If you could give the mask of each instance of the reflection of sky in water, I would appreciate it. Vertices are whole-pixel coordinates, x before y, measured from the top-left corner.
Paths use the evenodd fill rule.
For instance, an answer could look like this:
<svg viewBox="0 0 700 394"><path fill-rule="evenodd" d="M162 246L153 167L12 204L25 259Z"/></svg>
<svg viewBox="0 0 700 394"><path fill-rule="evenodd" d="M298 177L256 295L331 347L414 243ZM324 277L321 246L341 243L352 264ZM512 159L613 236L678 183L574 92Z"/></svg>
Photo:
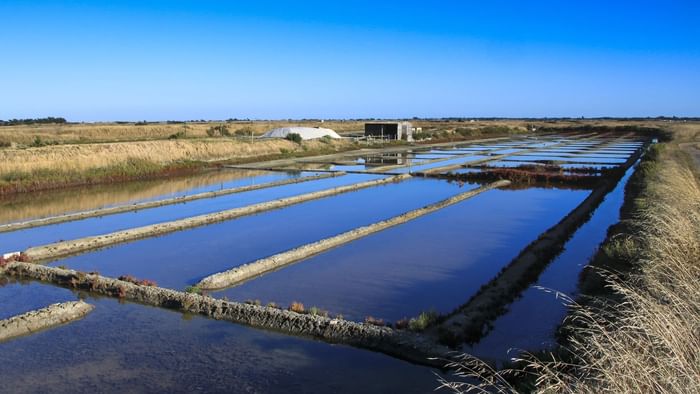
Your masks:
<svg viewBox="0 0 700 394"><path fill-rule="evenodd" d="M460 186L443 181L428 179L414 179L375 187L321 199L216 224L138 241L57 261L54 265L63 265L85 271L98 271L109 276L129 274L154 280L162 286L180 288L193 284L205 276L248 262L365 225L389 218L446 198L475 187L471 185Z"/></svg>
<svg viewBox="0 0 700 394"><path fill-rule="evenodd" d="M34 193L30 195L22 195L21 198L11 197L0 201L0 223L7 223L74 212L162 199L194 194L204 192L277 181L302 176L297 173L254 171L220 170L194 176L180 177L165 180L132 182L123 184L100 185ZM304 173L301 175L315 175L312 173Z"/></svg>
<svg viewBox="0 0 700 394"><path fill-rule="evenodd" d="M474 347L466 350L471 354L490 359L506 359L517 355L517 349L512 353L507 353L510 348L536 351L555 343L554 335L556 328L563 320L567 312L562 300L551 293L531 287L519 298L510 305L507 313L494 321L494 329ZM537 285L564 293L569 296L576 297L579 274L583 267L594 254L598 246L605 238L608 227L619 221L619 211L623 202L625 185L634 170L629 169L623 179L596 210L589 221L583 225L565 245L565 249L545 270L536 281Z"/></svg>
<svg viewBox="0 0 700 394"><path fill-rule="evenodd" d="M184 203L106 216L27 229L3 234L0 238L0 251L12 251L23 250L30 246L35 246L55 242L59 240L75 239L87 236L107 233L157 223L180 219L197 215L206 214L248 205L335 187L381 178L381 176L360 174L360 175L349 174L342 176L234 194Z"/></svg>
<svg viewBox="0 0 700 394"><path fill-rule="evenodd" d="M284 304L299 300L308 306L315 305L360 321L367 315L394 320L433 308L445 313L465 301L483 284L514 258L521 249L536 238L539 234L556 223L588 195L588 191L567 191L548 189L530 189L517 191L494 190L401 225L353 242L216 294L238 300L253 299Z"/></svg>
<svg viewBox="0 0 700 394"><path fill-rule="evenodd" d="M135 390L150 392L229 392L233 391L277 393L384 392L430 392L437 384L431 369L414 365L377 353L269 332L197 316L187 317L178 312L132 304L120 304L117 300L104 298L96 299L86 299L97 307L88 315L79 321L0 344L0 377L4 386L27 392L122 392ZM0 302L0 316L9 316L56 302L75 300L76 296L67 290L37 284L23 285L14 284L0 287L0 301L11 296L13 303Z"/></svg>

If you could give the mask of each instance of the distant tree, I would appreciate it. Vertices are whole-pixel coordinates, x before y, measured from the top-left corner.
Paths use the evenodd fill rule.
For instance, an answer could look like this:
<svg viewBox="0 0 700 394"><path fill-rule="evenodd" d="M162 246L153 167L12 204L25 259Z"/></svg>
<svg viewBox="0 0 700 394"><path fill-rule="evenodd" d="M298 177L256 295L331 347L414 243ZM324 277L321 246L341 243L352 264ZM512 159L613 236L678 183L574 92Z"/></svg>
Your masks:
<svg viewBox="0 0 700 394"><path fill-rule="evenodd" d="M16 119L12 119L5 121L0 119L0 126L26 125L37 124L63 124L67 123L66 119L61 117L47 117L45 118L38 118Z"/></svg>

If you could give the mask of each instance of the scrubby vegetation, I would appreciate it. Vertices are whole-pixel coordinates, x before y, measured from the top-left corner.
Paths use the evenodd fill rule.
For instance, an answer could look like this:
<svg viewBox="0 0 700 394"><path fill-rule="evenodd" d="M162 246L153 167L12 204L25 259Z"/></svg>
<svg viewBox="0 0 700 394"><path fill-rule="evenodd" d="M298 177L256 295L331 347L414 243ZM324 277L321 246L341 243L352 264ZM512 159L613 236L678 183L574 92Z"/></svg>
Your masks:
<svg viewBox="0 0 700 394"><path fill-rule="evenodd" d="M300 134L296 133L290 133L284 138L295 143L300 144L302 143L302 138Z"/></svg>
<svg viewBox="0 0 700 394"><path fill-rule="evenodd" d="M188 286L183 290L187 293L196 294L200 294L200 296L203 292L202 289L197 286Z"/></svg>
<svg viewBox="0 0 700 394"><path fill-rule="evenodd" d="M207 129L206 132L209 137L222 136L220 137L230 136L231 134L227 125L219 125L213 126Z"/></svg>
<svg viewBox="0 0 700 394"><path fill-rule="evenodd" d="M177 174L185 174L195 172L207 165L202 163L192 162L181 162L164 165L141 159L130 159L122 163L83 170L40 169L29 171L12 171L0 175L0 195L28 191L40 190L66 186L118 182L130 180L146 179Z"/></svg>

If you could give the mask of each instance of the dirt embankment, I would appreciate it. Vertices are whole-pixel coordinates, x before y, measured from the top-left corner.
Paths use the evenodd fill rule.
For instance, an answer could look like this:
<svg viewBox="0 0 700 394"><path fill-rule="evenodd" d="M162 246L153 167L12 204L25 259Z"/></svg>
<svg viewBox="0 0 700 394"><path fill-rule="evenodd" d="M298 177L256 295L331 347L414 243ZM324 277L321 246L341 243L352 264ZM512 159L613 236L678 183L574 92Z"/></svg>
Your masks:
<svg viewBox="0 0 700 394"><path fill-rule="evenodd" d="M410 175L405 174L328 189L232 209L168 222L151 225L68 241L63 241L31 248L25 251L26 255L34 261L44 261L130 241L146 238L241 217L339 194L400 181L410 178Z"/></svg>
<svg viewBox="0 0 700 394"><path fill-rule="evenodd" d="M82 301L75 301L51 305L35 311L32 311L0 321L0 342L4 341L63 324L82 318L94 309L95 307Z"/></svg>

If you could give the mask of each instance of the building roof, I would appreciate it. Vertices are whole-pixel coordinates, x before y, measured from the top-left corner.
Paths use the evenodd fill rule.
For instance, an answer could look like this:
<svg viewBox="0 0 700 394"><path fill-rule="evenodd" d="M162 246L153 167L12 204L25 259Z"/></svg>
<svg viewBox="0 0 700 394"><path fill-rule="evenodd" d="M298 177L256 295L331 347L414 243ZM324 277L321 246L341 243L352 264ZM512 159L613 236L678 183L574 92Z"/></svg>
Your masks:
<svg viewBox="0 0 700 394"><path fill-rule="evenodd" d="M303 140L315 139L325 137L323 136L328 136L332 138L342 138L335 131L326 128L306 127L284 127L271 130L265 133L261 138L286 138L288 134L293 134L291 133L299 134Z"/></svg>

